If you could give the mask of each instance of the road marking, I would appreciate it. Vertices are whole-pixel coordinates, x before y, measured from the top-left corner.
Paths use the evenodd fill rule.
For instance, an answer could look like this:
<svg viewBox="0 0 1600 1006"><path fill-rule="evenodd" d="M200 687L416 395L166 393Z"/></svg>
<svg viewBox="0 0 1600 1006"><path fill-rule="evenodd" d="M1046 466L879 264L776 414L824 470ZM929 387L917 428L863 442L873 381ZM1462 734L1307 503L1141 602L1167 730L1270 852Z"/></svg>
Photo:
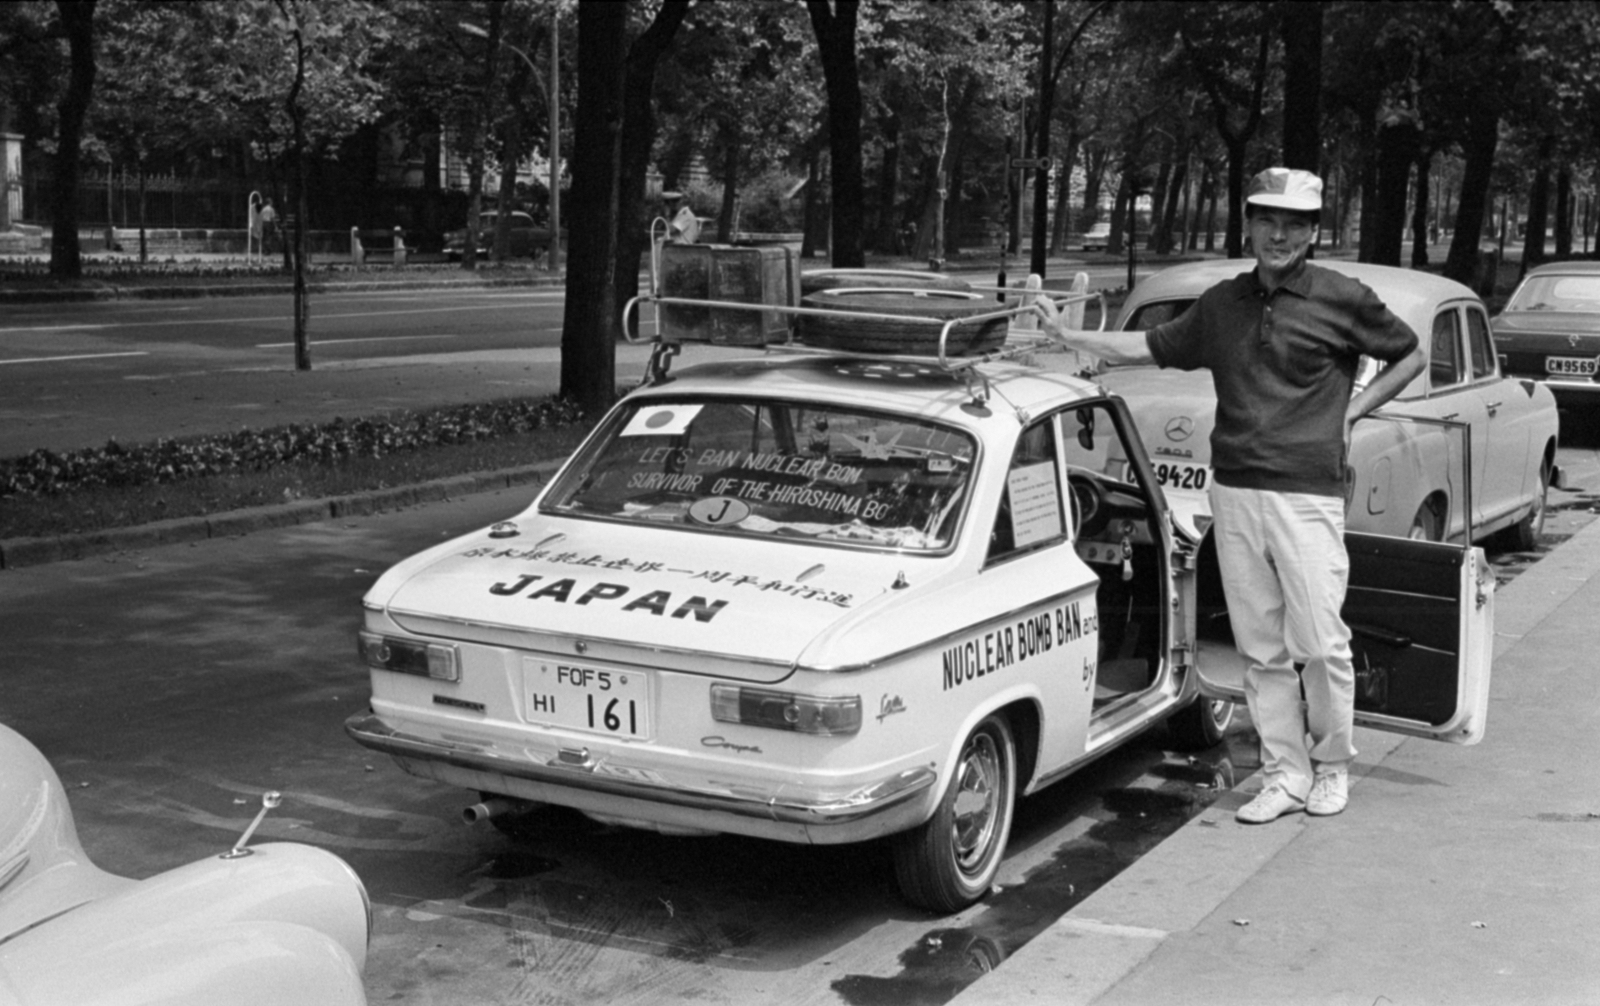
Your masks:
<svg viewBox="0 0 1600 1006"><path fill-rule="evenodd" d="M448 339L458 338L453 334L432 334L428 335L354 338L342 339L322 339L310 341L309 346L322 346L346 343L369 343L399 341ZM255 348L271 349L293 347L295 342L256 344Z"/></svg>
<svg viewBox="0 0 1600 1006"><path fill-rule="evenodd" d="M106 329L113 326L106 324L95 324L86 323L80 324L16 327L0 328L0 335L45 332L78 331Z"/></svg>
<svg viewBox="0 0 1600 1006"><path fill-rule="evenodd" d="M150 355L144 351L130 351L124 352L57 356L0 360L0 365L69 361L110 358L119 357L142 356Z"/></svg>

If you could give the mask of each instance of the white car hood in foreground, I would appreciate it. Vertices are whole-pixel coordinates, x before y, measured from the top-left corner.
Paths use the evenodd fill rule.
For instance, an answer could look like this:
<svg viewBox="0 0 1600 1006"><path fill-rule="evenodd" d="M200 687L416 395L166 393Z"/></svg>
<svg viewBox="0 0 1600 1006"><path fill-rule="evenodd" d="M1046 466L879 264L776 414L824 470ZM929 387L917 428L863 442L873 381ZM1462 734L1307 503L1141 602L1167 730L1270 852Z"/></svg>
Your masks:
<svg viewBox="0 0 1600 1006"><path fill-rule="evenodd" d="M400 627L423 634L539 648L543 637L615 642L626 646L792 665L822 635L838 639L852 625L850 649L859 653L904 647L904 639L873 641L876 630L862 627L865 607L891 591L900 573L917 568L928 578L928 564L947 569L949 559L819 545L809 541L771 541L671 527L645 527L529 514L517 519L517 536L495 538L487 528L418 554L389 570L366 595L367 606L383 609Z"/></svg>

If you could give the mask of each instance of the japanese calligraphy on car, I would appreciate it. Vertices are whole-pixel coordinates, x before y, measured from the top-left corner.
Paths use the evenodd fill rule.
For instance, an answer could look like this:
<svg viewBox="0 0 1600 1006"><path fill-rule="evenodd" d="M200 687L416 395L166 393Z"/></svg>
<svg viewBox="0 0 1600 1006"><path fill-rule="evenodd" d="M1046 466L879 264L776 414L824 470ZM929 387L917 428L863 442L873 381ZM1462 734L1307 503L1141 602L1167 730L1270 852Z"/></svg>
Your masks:
<svg viewBox="0 0 1600 1006"><path fill-rule="evenodd" d="M365 596L359 652L371 671L371 706L345 723L356 742L392 755L405 771L467 790L467 817L519 814L524 828L544 803L576 808L598 820L682 835L728 833L796 843L846 843L891 836L897 882L908 901L938 913L960 910L991 889L1018 801L1148 730L1165 728L1174 746L1206 746L1218 742L1243 688L1217 580L1202 551L1205 522L1174 513L1127 404L1091 381L1068 374L1064 353L1009 323L1026 305L964 304L945 287L847 298L790 300L792 340L726 351L674 372L671 332L657 344L648 380L619 403L531 505L511 518L413 556L386 572ZM1361 723L1470 745L1483 736L1494 585L1481 549L1353 533L1349 617L1357 628ZM925 336L896 340L893 354L844 349L854 319L881 345L886 325ZM806 344L819 324L828 348ZM999 319L998 339L976 336Z"/></svg>
<svg viewBox="0 0 1600 1006"><path fill-rule="evenodd" d="M1355 424L1347 469L1347 527L1352 530L1433 540L1489 540L1517 550L1532 550L1542 527L1547 489L1559 477L1555 463L1559 423L1555 399L1547 388L1531 380L1502 373L1485 307L1468 288L1436 274L1332 259L1318 264L1362 281L1417 333L1427 356L1427 367L1383 409ZM1203 509L1210 477L1209 438L1214 423L1215 397L1209 373L1122 366L1104 371L1097 380L1123 397L1136 416L1158 478L1169 495L1189 496ZM1123 306L1114 328L1139 332L1181 314L1208 287L1243 270L1239 261L1210 261L1174 266L1139 284ZM1377 365L1364 358L1356 382L1369 381Z"/></svg>
<svg viewBox="0 0 1600 1006"><path fill-rule="evenodd" d="M262 808L231 849L140 881L100 870L84 853L61 780L40 751L14 730L0 724L0 1003L33 1006L116 1003L120 1006L211 1006L222 1003L358 1006L366 1002L362 978L371 930L371 905L364 887L349 865L331 853L306 845L282 842L247 845L248 839L281 794L267 793Z"/></svg>

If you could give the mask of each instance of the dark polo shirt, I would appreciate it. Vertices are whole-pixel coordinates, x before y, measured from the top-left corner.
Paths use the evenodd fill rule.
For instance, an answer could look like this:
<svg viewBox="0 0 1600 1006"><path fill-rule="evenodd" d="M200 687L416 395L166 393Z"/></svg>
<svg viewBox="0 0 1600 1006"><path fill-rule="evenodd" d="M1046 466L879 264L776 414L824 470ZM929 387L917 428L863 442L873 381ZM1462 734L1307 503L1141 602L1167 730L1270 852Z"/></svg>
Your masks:
<svg viewBox="0 0 1600 1006"><path fill-rule="evenodd" d="M1390 311L1364 283L1307 262L1269 296L1252 270L1212 286L1181 316L1147 331L1148 346L1157 365L1185 370L1210 369L1218 403L1211 445L1216 482L1233 487L1343 497L1345 463L1344 420L1361 354L1387 363L1402 359L1417 346L1417 335Z"/></svg>

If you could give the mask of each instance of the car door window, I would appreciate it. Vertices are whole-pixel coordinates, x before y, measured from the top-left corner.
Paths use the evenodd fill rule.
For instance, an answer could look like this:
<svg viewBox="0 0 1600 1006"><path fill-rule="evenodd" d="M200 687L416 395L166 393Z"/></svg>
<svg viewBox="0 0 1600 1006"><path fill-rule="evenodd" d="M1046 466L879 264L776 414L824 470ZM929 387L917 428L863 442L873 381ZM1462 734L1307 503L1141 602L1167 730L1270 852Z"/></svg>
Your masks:
<svg viewBox="0 0 1600 1006"><path fill-rule="evenodd" d="M1497 362L1489 324L1482 311L1469 306L1466 311L1469 348L1473 379L1479 380L1497 377Z"/></svg>
<svg viewBox="0 0 1600 1006"><path fill-rule="evenodd" d="M1435 319L1430 344L1430 385L1435 392L1449 389L1463 383L1466 376L1460 337L1458 313L1454 308L1441 312Z"/></svg>
<svg viewBox="0 0 1600 1006"><path fill-rule="evenodd" d="M1067 530L1060 484L1055 418L1051 417L1036 422L1027 428L1018 439L1007 474L1007 482L991 536L989 555L991 561L1060 540L1066 535Z"/></svg>

